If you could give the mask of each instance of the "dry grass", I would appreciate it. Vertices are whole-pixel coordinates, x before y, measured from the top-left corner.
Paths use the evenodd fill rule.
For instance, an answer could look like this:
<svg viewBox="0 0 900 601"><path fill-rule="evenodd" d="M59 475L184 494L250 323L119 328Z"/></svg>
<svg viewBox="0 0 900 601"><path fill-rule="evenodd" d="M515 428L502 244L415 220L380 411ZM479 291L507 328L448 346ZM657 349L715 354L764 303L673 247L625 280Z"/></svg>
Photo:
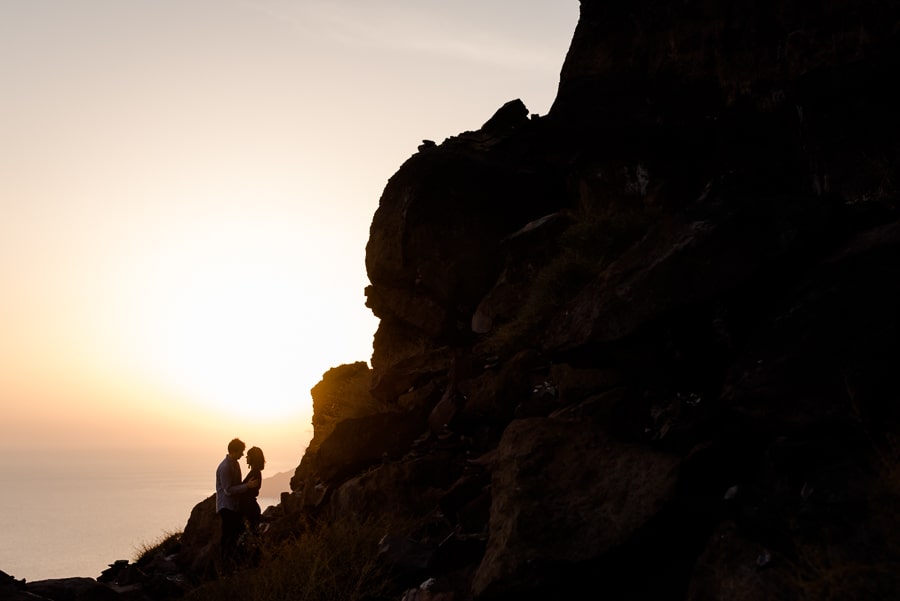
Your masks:
<svg viewBox="0 0 900 601"><path fill-rule="evenodd" d="M176 549L179 543L182 531L165 531L160 537L153 541L143 543L139 546L135 548L135 554L133 558L133 563L140 564L158 554L167 555Z"/></svg>
<svg viewBox="0 0 900 601"><path fill-rule="evenodd" d="M274 547L262 546L257 567L247 568L191 591L184 599L188 601L349 601L392 599L396 597L396 591L388 590L389 579L385 568L378 560L378 542L385 533L385 524L373 521L343 520L299 535Z"/></svg>

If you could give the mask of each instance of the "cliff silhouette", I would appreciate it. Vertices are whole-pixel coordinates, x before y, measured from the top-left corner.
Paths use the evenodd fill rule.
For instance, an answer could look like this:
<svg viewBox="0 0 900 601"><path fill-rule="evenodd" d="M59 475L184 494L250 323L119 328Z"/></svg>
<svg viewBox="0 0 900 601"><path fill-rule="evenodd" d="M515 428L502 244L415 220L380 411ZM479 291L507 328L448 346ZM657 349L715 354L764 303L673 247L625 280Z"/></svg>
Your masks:
<svg viewBox="0 0 900 601"><path fill-rule="evenodd" d="M582 598L678 600L885 599L900 597L900 214L898 203L900 28L900 3L871 1L689 2L581 0L581 15L561 72L557 97L547 116L532 115L519 99L505 104L478 129L420 147L388 181L373 218L366 250L367 305L380 320L370 362L336 366L312 389L314 437L242 572L226 578L215 573L217 526L212 497L196 505L183 532L134 564L114 565L100 582L79 580L80 599L235 598L258 586L257 599L301 598L274 585L271 570L289 542L355 525L347 539L366 544L378 566L374 587L345 598L448 601ZM57 599L43 583L0 582L10 599Z"/></svg>

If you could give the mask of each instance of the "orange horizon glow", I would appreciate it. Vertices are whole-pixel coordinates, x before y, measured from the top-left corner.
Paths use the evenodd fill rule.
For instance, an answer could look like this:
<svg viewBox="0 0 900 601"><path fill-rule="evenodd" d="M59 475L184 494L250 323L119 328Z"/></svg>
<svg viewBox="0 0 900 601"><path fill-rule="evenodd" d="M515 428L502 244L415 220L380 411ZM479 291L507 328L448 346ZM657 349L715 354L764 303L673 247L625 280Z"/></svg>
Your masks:
<svg viewBox="0 0 900 601"><path fill-rule="evenodd" d="M450 5L401 0L380 6L352 1L287 3L276 0L201 0L189 3L99 0L64 3L38 1L0 4L0 104L0 403L0 448L144 447L222 450L235 435L296 463L312 435L310 390L327 370L340 364L369 360L377 321L365 305L365 249L371 221L385 183L425 138L438 140L477 128L507 101L520 97L535 114L549 111L578 14L578 1L539 0L524 8L519 3L466 0Z"/></svg>

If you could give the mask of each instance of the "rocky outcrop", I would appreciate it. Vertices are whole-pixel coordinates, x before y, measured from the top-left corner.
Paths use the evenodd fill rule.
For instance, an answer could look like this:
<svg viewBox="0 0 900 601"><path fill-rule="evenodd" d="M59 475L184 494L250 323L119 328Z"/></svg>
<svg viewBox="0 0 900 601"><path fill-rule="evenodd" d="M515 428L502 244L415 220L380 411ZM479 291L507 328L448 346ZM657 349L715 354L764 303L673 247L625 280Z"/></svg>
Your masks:
<svg viewBox="0 0 900 601"><path fill-rule="evenodd" d="M892 366L900 363L900 226L896 188L900 121L892 108L900 99L888 82L898 63L900 9L885 3L690 4L647 1L623 5L584 0L554 106L547 117L530 117L517 100L505 105L478 130L420 148L387 184L372 225L367 252L368 304L381 319L372 356L372 393L396 410L398 431L416 431L400 420L420 420L421 437L360 476L333 482L332 506L338 513L389 510L427 516L429 507L441 508L443 534L424 573L449 580L460 572L440 569L441 545L470 543L468 578L439 589L457 599L551 598L598 586L608 598L884 598L900 591L898 525L887 509L895 500L900 391ZM421 469L440 470L441 479L423 478ZM428 418L413 417L412 407L429 409Z"/></svg>
<svg viewBox="0 0 900 601"><path fill-rule="evenodd" d="M523 596L546 587L547 583L557 580L559 568L594 560L627 542L642 528L648 527L674 496L679 459L674 455L656 451L645 446L617 441L587 420L570 418L554 414L549 417L514 420L504 431L492 465L490 531L486 550L473 582L473 593L477 596Z"/></svg>
<svg viewBox="0 0 900 601"><path fill-rule="evenodd" d="M900 212L898 206L900 95L891 83L900 61L900 5L884 2L689 3L645 0L624 4L585 0L550 114L533 117L519 100L505 104L477 130L420 146L387 183L372 222L366 256L367 304L380 319L370 362L336 367L313 390L315 435L280 506L267 517L271 540L347 518L405 518L418 525L414 532L387 532L380 545L403 599L455 601L592 597L616 599L887 599L900 595L899 441L900 433ZM209 500L196 508L173 559L185 574L202 573L214 522Z"/></svg>
<svg viewBox="0 0 900 601"><path fill-rule="evenodd" d="M470 341L472 313L496 280L500 270L499 241L532 220L554 211L565 191L561 177L546 170L537 157L523 156L511 139L533 132L525 107L518 100L502 108L482 129L445 142L439 147L429 148L411 157L389 181L373 219L365 263L372 285L366 289L367 304L381 321L374 340L373 367L373 389L387 402L394 400L400 391L381 383L396 378L396 374L410 372L405 362L444 347L457 347ZM428 379L449 366L434 365L436 370L422 375Z"/></svg>
<svg viewBox="0 0 900 601"><path fill-rule="evenodd" d="M113 601L127 599L138 601L150 600L152 597L145 595L142 586L131 587L114 583L107 584L90 577L74 577L42 580L30 582L16 579L0 570L0 599L7 601Z"/></svg>

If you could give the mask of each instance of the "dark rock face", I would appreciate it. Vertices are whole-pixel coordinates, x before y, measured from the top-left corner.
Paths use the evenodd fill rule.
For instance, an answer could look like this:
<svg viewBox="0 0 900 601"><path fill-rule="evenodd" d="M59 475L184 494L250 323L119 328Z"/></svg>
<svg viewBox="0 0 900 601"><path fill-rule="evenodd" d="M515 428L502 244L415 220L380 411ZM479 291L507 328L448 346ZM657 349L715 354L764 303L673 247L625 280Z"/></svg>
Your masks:
<svg viewBox="0 0 900 601"><path fill-rule="evenodd" d="M692 3L645 0L624 4L585 0L550 115L531 118L521 101L507 103L478 130L422 146L388 182L372 222L367 251L367 304L380 319L371 363L335 367L313 391L315 436L276 515L270 516L272 536L283 536L310 516L326 521L349 516L407 516L423 523L415 537L388 534L382 544L404 587L433 577L432 589L409 589L403 599L479 600L596 597L615 599L886 599L900 596L900 457L900 320L899 95L892 84L900 64L900 4L885 2ZM182 539L181 566L202 565L213 524L209 507L198 506Z"/></svg>
<svg viewBox="0 0 900 601"><path fill-rule="evenodd" d="M470 132L412 156L388 182L372 222L366 256L367 271L372 285L367 288L367 304L382 321L376 333L372 360L376 390L381 379L392 377L392 368L413 356L422 355L437 347L463 345L470 342L472 313L500 274L500 242L530 221L555 210L564 193L564 183L557 173L545 169L538 156L529 156L530 148L517 145L514 138L535 136L520 101L505 106L477 132Z"/></svg>
<svg viewBox="0 0 900 601"><path fill-rule="evenodd" d="M312 390L314 398L314 436L307 448L306 452L291 481L291 490L299 490L309 483L315 484L314 467L318 460L319 447L332 433L339 423L346 419L363 418L392 408L380 403L369 393L371 386L371 375L368 366L362 362L333 368L324 374L323 378Z"/></svg>
<svg viewBox="0 0 900 601"><path fill-rule="evenodd" d="M628 541L641 527L645 527L674 496L678 458L640 445L615 441L588 421L552 417L514 420L503 433L492 470L490 532L486 551L473 582L475 596L523 595L552 581L560 565L574 565L597 558Z"/></svg>

